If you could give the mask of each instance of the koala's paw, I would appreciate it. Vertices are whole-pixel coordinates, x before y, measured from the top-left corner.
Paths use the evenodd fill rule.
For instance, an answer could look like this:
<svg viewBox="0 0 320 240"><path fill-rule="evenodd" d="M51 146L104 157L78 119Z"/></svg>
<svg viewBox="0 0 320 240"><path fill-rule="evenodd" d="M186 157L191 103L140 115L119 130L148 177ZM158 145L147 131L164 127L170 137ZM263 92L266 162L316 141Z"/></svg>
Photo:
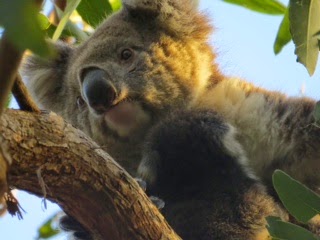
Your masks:
<svg viewBox="0 0 320 240"><path fill-rule="evenodd" d="M165 204L165 202L161 199L155 196L149 196L149 198L154 205L159 209L160 209L164 208ZM143 190L144 191L146 192L147 188L147 182L140 178L135 178L135 179L139 185Z"/></svg>
<svg viewBox="0 0 320 240"><path fill-rule="evenodd" d="M154 205L159 209L163 209L165 207L165 203L162 199L155 196L149 196L149 198Z"/></svg>
<svg viewBox="0 0 320 240"><path fill-rule="evenodd" d="M73 218L67 215L65 215L60 218L60 228L64 231L70 233L71 237L72 240L93 240L93 238L90 233L86 231L80 223Z"/></svg>
<svg viewBox="0 0 320 240"><path fill-rule="evenodd" d="M139 178L135 178L135 179L140 187L145 192L147 188L147 184L146 181L142 180L144 179Z"/></svg>

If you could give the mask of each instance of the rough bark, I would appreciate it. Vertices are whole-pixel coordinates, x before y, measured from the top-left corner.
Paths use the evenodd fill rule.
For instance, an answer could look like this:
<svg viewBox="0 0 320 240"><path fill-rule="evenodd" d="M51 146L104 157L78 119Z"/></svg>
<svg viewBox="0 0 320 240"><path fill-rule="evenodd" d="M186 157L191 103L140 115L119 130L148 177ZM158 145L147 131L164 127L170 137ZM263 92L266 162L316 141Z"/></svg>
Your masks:
<svg viewBox="0 0 320 240"><path fill-rule="evenodd" d="M8 146L8 152L12 159L8 182L11 185L48 199L59 204L65 212L79 221L84 227L102 238L122 240L133 239L180 239L170 227L155 207L133 179L105 152L82 132L74 128L54 113L34 113L11 110L6 110L0 119L0 134Z"/></svg>

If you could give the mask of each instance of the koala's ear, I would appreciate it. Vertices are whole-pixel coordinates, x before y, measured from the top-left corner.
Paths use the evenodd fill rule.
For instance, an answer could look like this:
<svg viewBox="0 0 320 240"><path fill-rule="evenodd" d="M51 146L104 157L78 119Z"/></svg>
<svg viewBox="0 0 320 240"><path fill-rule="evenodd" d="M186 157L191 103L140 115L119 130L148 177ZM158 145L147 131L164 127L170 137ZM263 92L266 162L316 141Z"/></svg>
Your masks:
<svg viewBox="0 0 320 240"><path fill-rule="evenodd" d="M30 56L25 59L22 67L21 72L22 76L26 83L28 89L40 108L53 111L59 113L59 111L63 105L63 101L65 101L66 89L64 88L67 69L68 65L68 61L71 55L72 49L69 45L62 43L57 43L53 45L56 50L56 56L51 59L44 59L37 56Z"/></svg>
<svg viewBox="0 0 320 240"><path fill-rule="evenodd" d="M186 38L190 37L195 38L204 39L206 40L211 32L212 28L207 16L198 10L198 0L154 0L150 1L142 0L123 0L123 6L124 10L128 12L132 16L136 18L141 17L145 22L146 18L151 18L148 20L154 21L163 29L167 30L171 34L185 37Z"/></svg>

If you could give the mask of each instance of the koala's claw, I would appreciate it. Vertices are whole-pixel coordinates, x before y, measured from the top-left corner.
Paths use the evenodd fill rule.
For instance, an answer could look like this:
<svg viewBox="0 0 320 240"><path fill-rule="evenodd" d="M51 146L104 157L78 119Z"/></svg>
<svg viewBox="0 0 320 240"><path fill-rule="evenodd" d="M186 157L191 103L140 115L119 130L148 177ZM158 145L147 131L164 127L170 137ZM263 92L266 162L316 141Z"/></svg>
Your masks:
<svg viewBox="0 0 320 240"><path fill-rule="evenodd" d="M147 188L147 184L146 181L142 180L144 179L139 178L135 178L135 179L139 185L143 190L145 192Z"/></svg>
<svg viewBox="0 0 320 240"><path fill-rule="evenodd" d="M165 204L165 202L161 199L155 196L149 196L149 198L154 205L159 209L160 209L164 208ZM145 193L147 189L147 182L140 178L135 178L135 179L139 185L144 191Z"/></svg>
<svg viewBox="0 0 320 240"><path fill-rule="evenodd" d="M149 198L155 206L159 209L161 209L165 207L165 201L164 201L161 199L155 196L150 196Z"/></svg>

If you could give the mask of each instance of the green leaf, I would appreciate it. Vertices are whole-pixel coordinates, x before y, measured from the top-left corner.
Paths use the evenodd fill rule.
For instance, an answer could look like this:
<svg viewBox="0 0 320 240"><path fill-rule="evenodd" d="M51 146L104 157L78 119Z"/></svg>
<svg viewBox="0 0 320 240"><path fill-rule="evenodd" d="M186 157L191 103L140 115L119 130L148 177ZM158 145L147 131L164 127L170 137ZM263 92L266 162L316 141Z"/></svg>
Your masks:
<svg viewBox="0 0 320 240"><path fill-rule="evenodd" d="M59 213L57 214L56 214L47 220L38 230L38 235L37 239L47 239L52 237L60 233L59 229L53 228L53 224L56 220Z"/></svg>
<svg viewBox="0 0 320 240"><path fill-rule="evenodd" d="M51 24L46 30L45 28L45 32L47 37L52 39L54 32L56 31L57 27ZM67 37L72 37L74 36L67 28L63 30L60 36L60 38L62 37L66 38Z"/></svg>
<svg viewBox="0 0 320 240"><path fill-rule="evenodd" d="M280 15L285 13L286 7L280 2L276 0L249 0L251 1L245 0L224 0L222 1L227 2L233 4L239 5L248 9L262 13L266 14L275 15Z"/></svg>
<svg viewBox="0 0 320 240"><path fill-rule="evenodd" d="M5 29L6 35L19 50L24 51L25 49L29 49L35 53L41 56L48 56L52 52L46 42L44 38L44 33L45 32L41 31L38 12L39 10L35 4L35 1L17 0L12 1L0 0L0 23Z"/></svg>
<svg viewBox="0 0 320 240"><path fill-rule="evenodd" d="M310 232L303 228L299 226L292 224L293 223L283 222L280 218L271 216L266 218L267 222L268 223L267 228L270 234L274 240L320 240Z"/></svg>
<svg viewBox="0 0 320 240"><path fill-rule="evenodd" d="M289 12L288 7L287 9L281 23L279 28L278 31L274 45L274 53L277 54L278 54L287 43L289 43L292 38L291 36L290 29L289 16Z"/></svg>
<svg viewBox="0 0 320 240"><path fill-rule="evenodd" d="M69 19L70 17L70 16L77 7L81 1L82 0L69 0L67 1L67 5L65 9L65 10L62 15L58 26L57 27L56 31L54 33L52 38L54 41L58 40Z"/></svg>
<svg viewBox="0 0 320 240"><path fill-rule="evenodd" d="M48 17L41 13L39 13L38 16L39 25L41 30L45 30L49 28L51 24L48 18Z"/></svg>
<svg viewBox="0 0 320 240"><path fill-rule="evenodd" d="M109 2L111 5L114 12L119 10L121 8L122 4L120 0L109 0Z"/></svg>
<svg viewBox="0 0 320 240"><path fill-rule="evenodd" d="M297 56L297 60L304 65L307 69L310 75L314 73L316 66L318 58L319 48L318 43L320 28L320 0L290 0L289 9L290 29L293 41L295 44L295 53Z"/></svg>
<svg viewBox="0 0 320 240"><path fill-rule="evenodd" d="M274 187L279 197L283 204L290 213L298 220L304 223L306 223L317 214L320 214L320 199L318 195L297 181L295 180L285 173L277 169L274 173L272 178Z"/></svg>
<svg viewBox="0 0 320 240"><path fill-rule="evenodd" d="M74 37L79 41L81 42L87 39L89 35L78 27L77 24L72 22L68 19L67 23L65 25L64 29L61 34L60 37L66 37L70 36ZM63 14L63 12L58 8L56 8L57 13L60 18ZM56 28L54 25L53 27L56 29ZM53 36L54 32L53 34L50 36Z"/></svg>
<svg viewBox="0 0 320 240"><path fill-rule="evenodd" d="M6 107L8 108L10 105L12 98L12 94L9 94L7 101Z"/></svg>
<svg viewBox="0 0 320 240"><path fill-rule="evenodd" d="M313 112L313 115L315 120L315 124L318 126L320 126L320 101L318 101L315 106L315 108Z"/></svg>
<svg viewBox="0 0 320 240"><path fill-rule="evenodd" d="M48 17L41 13L39 13L38 18L40 25L41 30L43 30L44 31L47 38L52 38L53 35L57 28L55 25L51 24L51 23L48 18ZM68 25L68 23L66 27L63 31L62 30L61 37L75 37L73 33L69 30Z"/></svg>
<svg viewBox="0 0 320 240"><path fill-rule="evenodd" d="M112 7L109 2L110 1L104 0L82 0L80 4L78 5L77 10L82 19L90 25L95 28L98 25L105 19L107 15L111 14L113 11Z"/></svg>

